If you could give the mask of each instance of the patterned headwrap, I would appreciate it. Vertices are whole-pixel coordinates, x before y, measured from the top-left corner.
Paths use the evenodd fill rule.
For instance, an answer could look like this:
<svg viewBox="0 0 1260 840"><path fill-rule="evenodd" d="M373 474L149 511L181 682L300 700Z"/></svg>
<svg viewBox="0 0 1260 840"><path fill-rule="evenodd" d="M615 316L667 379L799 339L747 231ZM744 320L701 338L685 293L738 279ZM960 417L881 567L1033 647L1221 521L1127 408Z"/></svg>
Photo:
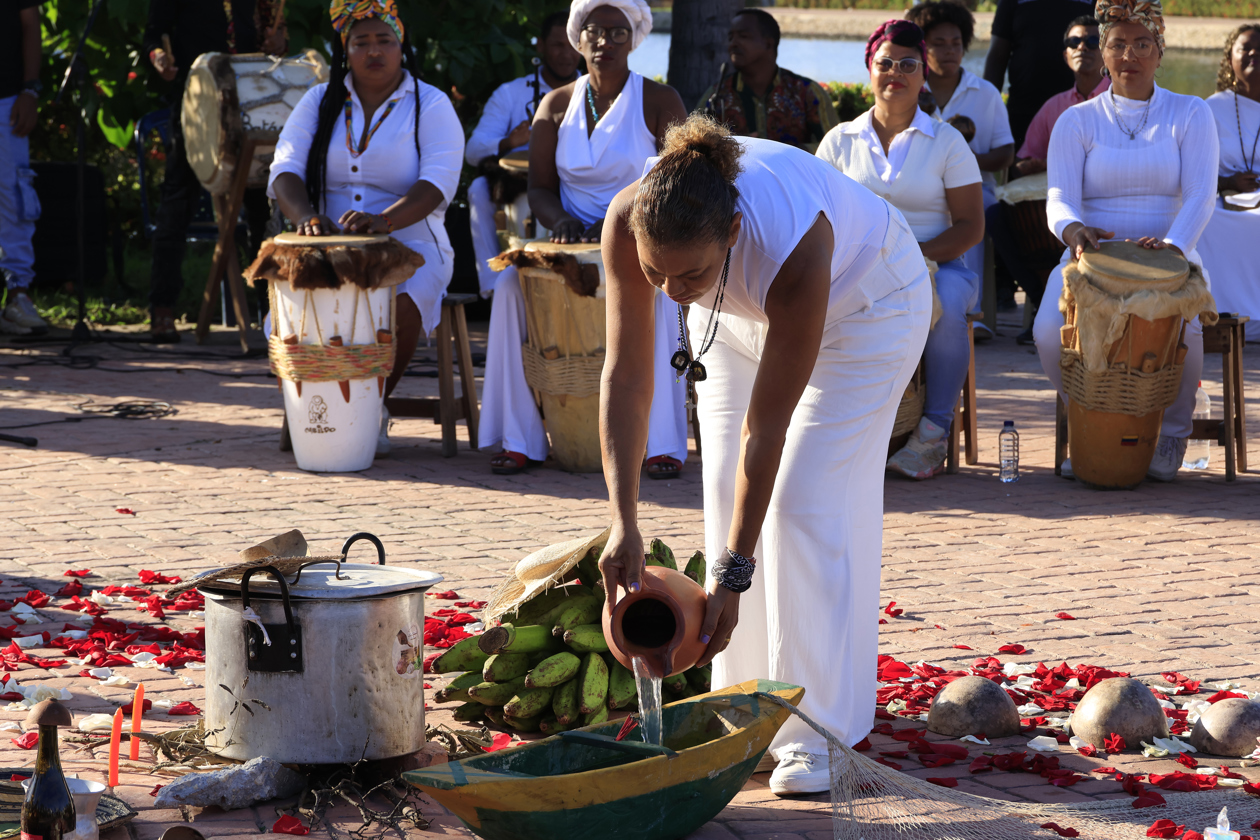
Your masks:
<svg viewBox="0 0 1260 840"><path fill-rule="evenodd" d="M1100 24L1100 41L1105 45L1110 27L1116 23L1130 22L1139 24L1148 30L1156 40L1158 51L1162 55L1165 49L1164 32L1165 28L1162 6L1160 0L1097 0L1095 14Z"/></svg>
<svg viewBox="0 0 1260 840"><path fill-rule="evenodd" d="M898 36L909 35L909 39L902 40L916 40L925 66L927 62L927 52L923 32L917 24L906 20L898 19L891 19L881 24L867 40L865 50L865 65L869 69L874 56L882 44L886 42L893 42Z"/></svg>
<svg viewBox="0 0 1260 840"><path fill-rule="evenodd" d="M404 28L398 14L395 0L331 0L330 13L333 29L340 34L344 44L354 23L360 20L376 18L387 24L395 33L400 41L403 39Z"/></svg>

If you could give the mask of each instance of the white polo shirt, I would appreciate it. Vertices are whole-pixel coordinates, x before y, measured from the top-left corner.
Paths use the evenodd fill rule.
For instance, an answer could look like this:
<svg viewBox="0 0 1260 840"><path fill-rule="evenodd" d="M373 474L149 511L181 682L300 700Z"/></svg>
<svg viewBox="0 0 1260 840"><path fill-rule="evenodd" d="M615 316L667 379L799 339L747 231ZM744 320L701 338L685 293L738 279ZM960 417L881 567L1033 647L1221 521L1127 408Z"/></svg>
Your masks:
<svg viewBox="0 0 1260 840"><path fill-rule="evenodd" d="M529 74L500 85L485 104L481 116L466 145L465 158L468 164L476 166L486 157L499 157L499 142L523 121L532 121L534 114L534 73ZM538 77L539 89L539 100L552 90L540 72ZM510 150L517 151L528 149L528 143Z"/></svg>
<svg viewBox="0 0 1260 840"><path fill-rule="evenodd" d="M939 110L941 119L947 121L958 114L969 117L975 125L976 133L968 145L975 154L983 154L1002 146L1015 143L1010 127L1008 114L1000 92L990 83L963 68L960 82L947 105ZM986 206L992 203L996 182L994 172L983 172L982 177Z"/></svg>

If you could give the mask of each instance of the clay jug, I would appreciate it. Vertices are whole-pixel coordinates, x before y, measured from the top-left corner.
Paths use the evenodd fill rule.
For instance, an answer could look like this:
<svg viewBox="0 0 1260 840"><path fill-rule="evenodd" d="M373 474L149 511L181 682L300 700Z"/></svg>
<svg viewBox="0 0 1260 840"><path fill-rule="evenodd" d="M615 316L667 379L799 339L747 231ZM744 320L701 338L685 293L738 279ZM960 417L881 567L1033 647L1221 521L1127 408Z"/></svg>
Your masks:
<svg viewBox="0 0 1260 840"><path fill-rule="evenodd" d="M603 615L603 630L612 654L623 665L633 671L632 658L639 657L645 661L653 675L665 678L688 670L699 660L707 646L699 640L706 609L706 594L698 584L681 572L658 566L649 566L644 569L639 593L624 593L610 613L606 605Z"/></svg>

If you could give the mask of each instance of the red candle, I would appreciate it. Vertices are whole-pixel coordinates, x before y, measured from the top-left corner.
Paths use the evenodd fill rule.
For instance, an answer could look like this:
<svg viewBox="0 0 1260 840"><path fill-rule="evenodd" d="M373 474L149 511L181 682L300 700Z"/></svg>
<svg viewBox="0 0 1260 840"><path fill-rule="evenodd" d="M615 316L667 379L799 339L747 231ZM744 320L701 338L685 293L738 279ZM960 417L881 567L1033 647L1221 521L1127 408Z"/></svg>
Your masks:
<svg viewBox="0 0 1260 840"><path fill-rule="evenodd" d="M142 722L144 703L144 684L139 682L134 694L132 708L132 722L130 744L130 759L136 762L139 758L140 739L136 736L142 731Z"/></svg>
<svg viewBox="0 0 1260 840"><path fill-rule="evenodd" d="M112 727L109 755L109 784L111 788L118 786L118 777L120 744L123 722L123 713L120 707L115 714Z"/></svg>

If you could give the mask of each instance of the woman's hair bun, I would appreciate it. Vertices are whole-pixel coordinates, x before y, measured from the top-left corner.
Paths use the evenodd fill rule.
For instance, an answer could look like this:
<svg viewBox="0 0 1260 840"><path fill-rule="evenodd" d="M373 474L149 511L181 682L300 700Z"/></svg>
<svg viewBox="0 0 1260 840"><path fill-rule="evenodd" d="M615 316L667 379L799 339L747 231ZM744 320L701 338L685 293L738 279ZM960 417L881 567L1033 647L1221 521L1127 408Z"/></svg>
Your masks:
<svg viewBox="0 0 1260 840"><path fill-rule="evenodd" d="M711 163L728 183L733 183L742 170L740 159L742 147L727 128L709 116L697 113L690 115L686 121L673 125L667 130L662 150L662 158L690 152L702 155Z"/></svg>

